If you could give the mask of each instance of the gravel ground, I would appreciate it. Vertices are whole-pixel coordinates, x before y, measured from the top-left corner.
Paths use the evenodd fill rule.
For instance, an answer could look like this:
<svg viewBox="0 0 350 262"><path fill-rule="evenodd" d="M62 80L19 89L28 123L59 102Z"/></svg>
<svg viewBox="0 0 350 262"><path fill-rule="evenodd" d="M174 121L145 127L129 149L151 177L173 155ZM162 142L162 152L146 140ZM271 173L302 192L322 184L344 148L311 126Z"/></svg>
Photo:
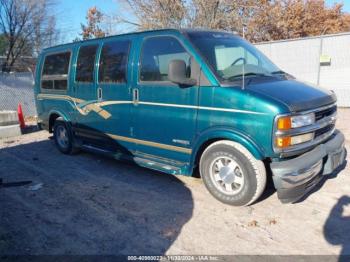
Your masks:
<svg viewBox="0 0 350 262"><path fill-rule="evenodd" d="M311 193L295 204L281 204L271 186L267 190L259 202L249 207L231 207L218 202L208 192L199 178L166 175L129 164L86 153L70 156L60 154L55 148L48 132L40 131L9 139L0 141L0 175L5 182L32 181L30 185L0 188L0 254L176 254L260 254L326 254L331 255L350 254L350 170L349 166L325 180ZM338 128L345 132L347 149L350 149L350 110L339 110Z"/></svg>

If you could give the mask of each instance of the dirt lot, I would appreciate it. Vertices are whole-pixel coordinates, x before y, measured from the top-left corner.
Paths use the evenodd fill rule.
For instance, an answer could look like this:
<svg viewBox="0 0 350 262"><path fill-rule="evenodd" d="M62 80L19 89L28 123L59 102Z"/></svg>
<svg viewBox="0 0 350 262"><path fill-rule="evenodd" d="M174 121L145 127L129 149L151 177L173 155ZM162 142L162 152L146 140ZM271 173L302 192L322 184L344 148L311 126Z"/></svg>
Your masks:
<svg viewBox="0 0 350 262"><path fill-rule="evenodd" d="M260 201L249 207L230 207L217 201L208 193L200 179L188 177L166 175L125 163L86 153L70 156L59 154L47 132L41 131L15 138L0 141L0 176L7 182L30 180L34 182L30 185L0 188L0 254L214 254L350 254L350 166L323 181L319 187L297 204L281 205L271 185ZM346 134L348 150L350 145L350 110L340 110L339 114L338 127ZM40 189L31 187L43 183Z"/></svg>

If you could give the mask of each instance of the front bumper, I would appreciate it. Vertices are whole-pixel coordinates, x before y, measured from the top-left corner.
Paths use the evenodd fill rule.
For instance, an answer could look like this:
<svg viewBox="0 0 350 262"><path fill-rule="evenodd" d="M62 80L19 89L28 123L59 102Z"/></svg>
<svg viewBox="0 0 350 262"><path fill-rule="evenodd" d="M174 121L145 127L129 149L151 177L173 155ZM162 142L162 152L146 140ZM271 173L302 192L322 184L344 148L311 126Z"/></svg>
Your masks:
<svg viewBox="0 0 350 262"><path fill-rule="evenodd" d="M346 151L344 145L344 136L340 131L336 131L333 135L326 143L318 145L317 147L310 151L290 160L271 163L271 168L273 175L273 179L275 187L277 190L278 197L281 201L283 203L295 202L308 192L321 180L324 175L328 175L344 163L346 155Z"/></svg>

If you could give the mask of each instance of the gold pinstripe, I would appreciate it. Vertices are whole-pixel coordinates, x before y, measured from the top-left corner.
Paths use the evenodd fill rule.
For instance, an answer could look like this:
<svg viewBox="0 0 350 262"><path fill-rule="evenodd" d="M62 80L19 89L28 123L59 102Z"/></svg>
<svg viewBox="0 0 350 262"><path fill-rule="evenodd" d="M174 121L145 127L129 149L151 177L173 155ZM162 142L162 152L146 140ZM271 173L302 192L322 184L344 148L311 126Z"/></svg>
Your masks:
<svg viewBox="0 0 350 262"><path fill-rule="evenodd" d="M106 134L116 140L130 142L143 145L164 149L184 153L189 154L193 153L191 149L185 148L164 144L143 140L120 136L112 134ZM85 113L90 111L94 111L107 120L111 115L111 114L105 110L100 107L102 106L116 104L122 104L133 103L130 101L107 101L105 102L100 102L86 105L83 109L77 108L80 113ZM37 97L39 100L44 99L67 100L78 103L84 103L85 101L80 99L74 98L66 95L46 94L39 94Z"/></svg>
<svg viewBox="0 0 350 262"><path fill-rule="evenodd" d="M253 111L227 108L208 107L200 106L184 105L174 104L158 103L150 102L138 101L138 104L145 105L149 105L162 106L169 107L186 108L193 109L208 110L213 111L232 112L249 114L265 114L265 113Z"/></svg>
<svg viewBox="0 0 350 262"><path fill-rule="evenodd" d="M95 112L105 119L109 119L112 115L107 111L101 108L98 104L99 103L94 103L92 104L88 104L86 105L82 108L76 107L76 108L81 114L86 115L91 111ZM82 103L87 102L84 100L65 95L49 94L40 94L36 97L39 99L49 99L70 101L74 103Z"/></svg>
<svg viewBox="0 0 350 262"><path fill-rule="evenodd" d="M248 114L252 114L263 115L267 113L246 110L235 109L229 108L207 107L203 106L198 106L186 105L176 104L158 103L152 102L138 101L137 104L144 105L148 105L161 106L168 107L187 108L192 109L207 110L214 111L231 112ZM44 98L66 100L76 101L77 103L81 103L86 101L68 96L63 95L51 95L47 96L46 93L44 97L42 95L44 94L39 94L37 99ZM98 107L101 107L111 105L132 104L135 102L126 100L122 100L120 101L109 101L97 102L92 105L94 105ZM93 104L88 104L91 105ZM99 112L101 111L100 109Z"/></svg>
<svg viewBox="0 0 350 262"><path fill-rule="evenodd" d="M38 94L37 97L39 100L46 99L50 99L65 100L69 100L73 102L80 103L82 103L86 101L76 98L74 98L70 96L65 95L51 94Z"/></svg>
<svg viewBox="0 0 350 262"><path fill-rule="evenodd" d="M134 143L148 146L155 147L168 150L175 151L183 153L190 154L192 153L192 149L191 149L180 147L164 144L154 142L150 141L143 140L120 136L111 134L106 134L108 135L114 139L116 140Z"/></svg>
<svg viewBox="0 0 350 262"><path fill-rule="evenodd" d="M147 146L159 148L188 154L192 154L192 149L180 147L159 143L127 137L110 134L106 134L116 140L135 143ZM109 119L112 115L107 111L100 107L111 105L132 104L134 101L103 101L85 105L81 108L77 107L76 108L81 114L86 115L91 111L95 112L105 119ZM224 108L206 107L186 105L172 104L161 103L145 102L139 101L138 104L145 105L150 105L172 107L207 110L215 111L232 112L251 114L264 114L266 113L244 110L232 109L228 108ZM87 101L80 99L65 95L51 94L38 94L36 98L40 100L45 99L66 100L79 104Z"/></svg>
<svg viewBox="0 0 350 262"><path fill-rule="evenodd" d="M106 106L113 105L128 104L133 104L133 101L102 101L104 102L100 102L96 103L97 105L101 107Z"/></svg>

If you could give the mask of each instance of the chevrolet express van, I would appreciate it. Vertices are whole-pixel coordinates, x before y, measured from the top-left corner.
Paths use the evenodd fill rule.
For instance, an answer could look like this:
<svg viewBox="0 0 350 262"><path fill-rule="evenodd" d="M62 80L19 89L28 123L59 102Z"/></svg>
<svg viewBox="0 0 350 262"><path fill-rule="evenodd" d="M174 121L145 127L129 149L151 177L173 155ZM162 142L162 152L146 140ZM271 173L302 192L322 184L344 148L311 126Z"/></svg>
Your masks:
<svg viewBox="0 0 350 262"><path fill-rule="evenodd" d="M131 160L139 165L171 174L192 175L197 166L206 187L213 196L222 202L233 205L248 205L257 200L264 190L268 176L272 176L279 199L283 202L295 202L319 182L323 176L331 173L345 161L344 135L335 128L337 110L335 94L297 81L281 70L251 44L234 34L220 31L166 29L120 35L62 45L45 49L38 59L35 80L35 94L39 125L53 134L56 146L62 153L69 154L81 149L99 153L119 159Z"/></svg>

